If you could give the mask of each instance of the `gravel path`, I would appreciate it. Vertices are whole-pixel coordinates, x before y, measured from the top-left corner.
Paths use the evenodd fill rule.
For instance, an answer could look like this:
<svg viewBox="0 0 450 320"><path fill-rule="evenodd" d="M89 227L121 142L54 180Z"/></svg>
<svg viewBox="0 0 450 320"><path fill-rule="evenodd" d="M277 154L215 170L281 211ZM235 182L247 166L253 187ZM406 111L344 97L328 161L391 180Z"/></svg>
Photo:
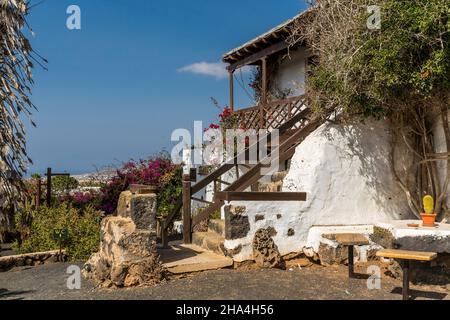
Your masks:
<svg viewBox="0 0 450 320"><path fill-rule="evenodd" d="M128 300L176 299L192 299L196 300L219 299L281 300L290 299L300 300L309 299L319 299L323 300L334 299L361 299L401 299L401 282L384 276L382 277L382 290L367 290L366 279L353 279L349 281L347 277L347 270L345 266L337 266L324 268L317 266L289 271L273 270L252 270L248 271L234 270L224 270L205 272L168 281L154 287L142 288L109 290L103 289L95 289L93 285L83 280L81 290L67 290L66 282L69 275L65 273L69 264L49 264L44 266L17 268L0 274L0 299L88 300L103 299ZM450 292L445 287L435 286L412 286L413 291L413 295L418 299L450 299Z"/></svg>

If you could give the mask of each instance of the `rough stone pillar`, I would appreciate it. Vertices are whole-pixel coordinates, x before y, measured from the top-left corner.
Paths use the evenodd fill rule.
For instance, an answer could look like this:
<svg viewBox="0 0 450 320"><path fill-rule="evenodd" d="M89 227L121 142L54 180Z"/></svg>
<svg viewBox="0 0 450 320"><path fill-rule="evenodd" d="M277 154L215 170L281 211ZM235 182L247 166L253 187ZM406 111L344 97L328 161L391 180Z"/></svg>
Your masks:
<svg viewBox="0 0 450 320"><path fill-rule="evenodd" d="M156 231L156 214L157 197L156 193L143 194L135 193L134 194L130 191L126 191L121 193L119 200L117 211L117 216L126 218L130 218L136 225L137 229L144 230Z"/></svg>
<svg viewBox="0 0 450 320"><path fill-rule="evenodd" d="M156 211L157 197L155 193L146 193L136 192L132 190L123 192L120 196L116 217L107 217L102 221L101 228L100 251L92 255L84 267L83 273L86 277L103 286L108 287L112 286L125 287L158 283L165 277L165 271L159 260L159 256L156 250Z"/></svg>

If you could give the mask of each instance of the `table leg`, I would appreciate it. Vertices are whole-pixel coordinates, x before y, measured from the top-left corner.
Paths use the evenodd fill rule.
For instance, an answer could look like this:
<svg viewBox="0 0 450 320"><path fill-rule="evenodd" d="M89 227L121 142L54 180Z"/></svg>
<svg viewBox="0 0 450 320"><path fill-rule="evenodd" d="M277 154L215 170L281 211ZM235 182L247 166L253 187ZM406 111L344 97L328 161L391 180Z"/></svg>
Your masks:
<svg viewBox="0 0 450 320"><path fill-rule="evenodd" d="M404 260L403 263L402 268L403 266L403 287L402 292L403 296L403 300L410 300L410 292L409 288L410 276L410 264L408 260Z"/></svg>
<svg viewBox="0 0 450 320"><path fill-rule="evenodd" d="M348 262L349 274L349 278L353 278L354 276L354 246L350 245L349 247L348 245Z"/></svg>

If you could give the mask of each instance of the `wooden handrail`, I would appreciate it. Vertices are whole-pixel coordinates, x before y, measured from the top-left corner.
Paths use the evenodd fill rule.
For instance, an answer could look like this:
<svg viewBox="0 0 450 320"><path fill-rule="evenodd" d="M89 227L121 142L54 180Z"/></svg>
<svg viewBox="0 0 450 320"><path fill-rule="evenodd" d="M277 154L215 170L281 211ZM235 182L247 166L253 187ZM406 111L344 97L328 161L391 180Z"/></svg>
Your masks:
<svg viewBox="0 0 450 320"><path fill-rule="evenodd" d="M231 169L235 167L233 166L235 165L226 163L220 167L209 175L203 179L193 186L192 187L191 191L192 195L197 193L216 180Z"/></svg>
<svg viewBox="0 0 450 320"><path fill-rule="evenodd" d="M297 97L292 97L284 99L268 101L265 105L270 107L273 106L295 102L296 102L303 99L305 97L303 96L295 96ZM255 111L259 110L259 105L261 104L258 104L258 105L241 109L233 111L233 114L238 114L245 113L251 111Z"/></svg>
<svg viewBox="0 0 450 320"><path fill-rule="evenodd" d="M250 111L260 110L258 106L254 106L252 107L236 110L232 113L235 114L237 114L246 113Z"/></svg>
<svg viewBox="0 0 450 320"><path fill-rule="evenodd" d="M279 100L275 100L269 101L265 104L268 106L272 106L277 105L286 104L299 101L300 100L304 99L304 96L295 96L297 97L292 97Z"/></svg>

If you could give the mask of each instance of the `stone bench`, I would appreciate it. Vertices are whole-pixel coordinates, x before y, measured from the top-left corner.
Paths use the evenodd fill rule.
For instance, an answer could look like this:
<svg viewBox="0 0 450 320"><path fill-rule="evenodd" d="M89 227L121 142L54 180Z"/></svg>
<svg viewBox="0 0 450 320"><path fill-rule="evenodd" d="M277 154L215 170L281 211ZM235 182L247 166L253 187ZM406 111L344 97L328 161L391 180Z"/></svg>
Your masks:
<svg viewBox="0 0 450 320"><path fill-rule="evenodd" d="M403 278L403 287L402 292L403 296L403 300L409 300L410 298L409 289L410 261L430 262L437 258L437 253L433 252L425 252L404 250L388 249L379 250L376 255L379 257L393 259L402 260Z"/></svg>

